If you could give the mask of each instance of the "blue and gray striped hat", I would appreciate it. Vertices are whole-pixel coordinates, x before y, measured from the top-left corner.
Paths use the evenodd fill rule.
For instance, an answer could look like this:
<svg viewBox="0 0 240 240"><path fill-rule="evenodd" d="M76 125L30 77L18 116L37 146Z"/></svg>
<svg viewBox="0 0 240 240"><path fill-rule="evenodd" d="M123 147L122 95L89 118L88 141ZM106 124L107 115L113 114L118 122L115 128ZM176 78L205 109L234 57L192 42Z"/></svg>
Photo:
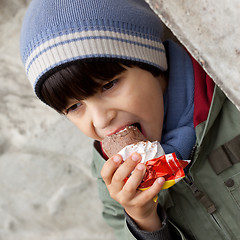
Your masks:
<svg viewBox="0 0 240 240"><path fill-rule="evenodd" d="M161 21L144 0L33 0L30 5L27 11L23 22L21 34L21 55L27 75L38 97L41 98L40 90L41 86L45 79L58 69L70 62L79 60L96 59L102 58L107 59L122 59L147 64L155 67L163 71L167 70L167 65L164 47L161 40L163 30Z"/></svg>

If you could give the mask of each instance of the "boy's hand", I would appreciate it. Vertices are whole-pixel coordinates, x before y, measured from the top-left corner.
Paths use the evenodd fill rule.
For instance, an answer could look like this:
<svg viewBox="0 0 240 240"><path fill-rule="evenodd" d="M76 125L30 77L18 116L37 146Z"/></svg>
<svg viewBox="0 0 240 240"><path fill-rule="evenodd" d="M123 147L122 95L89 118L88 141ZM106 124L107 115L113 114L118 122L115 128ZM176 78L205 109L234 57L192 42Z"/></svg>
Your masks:
<svg viewBox="0 0 240 240"><path fill-rule="evenodd" d="M140 229L147 231L155 231L161 229L161 222L158 216L157 211L157 204L153 200L154 196L158 194L162 187L165 181L164 178L157 179L151 187L145 191L141 191L137 189L142 180L145 173L146 168L144 164L140 163L141 159L141 155L137 153L133 153L124 163L120 155L116 155L109 159L104 165L102 169L101 174L110 194L110 196L122 205L127 213L136 223ZM124 179L130 175L131 175L126 183Z"/></svg>

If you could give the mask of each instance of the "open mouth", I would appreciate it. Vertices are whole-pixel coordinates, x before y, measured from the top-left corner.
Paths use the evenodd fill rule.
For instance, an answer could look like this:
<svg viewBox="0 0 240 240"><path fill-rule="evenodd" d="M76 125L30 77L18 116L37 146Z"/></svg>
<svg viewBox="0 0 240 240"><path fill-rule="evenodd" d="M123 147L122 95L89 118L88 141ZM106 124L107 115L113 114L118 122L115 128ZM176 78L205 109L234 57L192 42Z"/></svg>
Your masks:
<svg viewBox="0 0 240 240"><path fill-rule="evenodd" d="M142 131L142 129L140 124L139 123L135 123L131 125L138 128L141 133Z"/></svg>

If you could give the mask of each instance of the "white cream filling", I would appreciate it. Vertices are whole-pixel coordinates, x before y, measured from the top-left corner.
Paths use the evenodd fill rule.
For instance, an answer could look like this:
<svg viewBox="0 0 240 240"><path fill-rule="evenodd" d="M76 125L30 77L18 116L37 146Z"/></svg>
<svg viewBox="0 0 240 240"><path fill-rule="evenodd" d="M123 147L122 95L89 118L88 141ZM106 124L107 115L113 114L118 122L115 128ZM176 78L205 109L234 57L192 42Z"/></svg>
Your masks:
<svg viewBox="0 0 240 240"><path fill-rule="evenodd" d="M165 153L162 147L158 141L151 142L149 141L142 141L135 144L128 145L121 150L118 154L120 154L122 157L124 161L133 153L136 152L138 152L142 157L141 163L145 163L149 160L160 157L161 156L165 154Z"/></svg>

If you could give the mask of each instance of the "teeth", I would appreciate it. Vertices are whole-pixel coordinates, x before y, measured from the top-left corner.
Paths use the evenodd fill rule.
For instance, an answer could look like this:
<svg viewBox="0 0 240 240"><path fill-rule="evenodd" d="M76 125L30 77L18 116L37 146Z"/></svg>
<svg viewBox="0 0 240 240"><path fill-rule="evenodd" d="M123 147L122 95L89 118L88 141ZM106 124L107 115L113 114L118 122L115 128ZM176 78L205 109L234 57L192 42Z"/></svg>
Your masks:
<svg viewBox="0 0 240 240"><path fill-rule="evenodd" d="M141 132L141 125L138 123L134 123L133 126L137 127Z"/></svg>

